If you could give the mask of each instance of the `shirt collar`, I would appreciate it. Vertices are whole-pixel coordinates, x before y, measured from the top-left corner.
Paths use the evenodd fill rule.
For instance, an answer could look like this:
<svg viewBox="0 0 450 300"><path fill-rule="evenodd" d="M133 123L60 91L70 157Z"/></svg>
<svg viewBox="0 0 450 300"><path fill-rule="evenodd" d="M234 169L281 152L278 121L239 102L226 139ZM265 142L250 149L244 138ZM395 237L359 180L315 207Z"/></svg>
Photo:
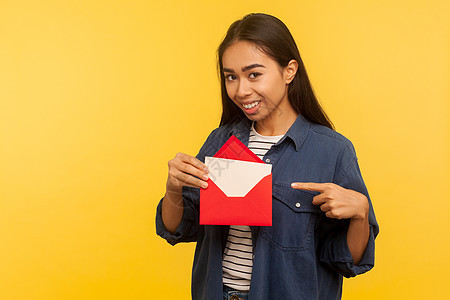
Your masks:
<svg viewBox="0 0 450 300"><path fill-rule="evenodd" d="M280 141L281 143L283 139L289 138L294 142L296 151L299 151L300 148L303 144L307 136L311 124L312 123L307 120L300 114L299 113L296 120L291 126L285 135Z"/></svg>
<svg viewBox="0 0 450 300"><path fill-rule="evenodd" d="M311 123L307 120L300 114L299 114L296 119L287 132L280 140L277 144L281 143L287 138L291 139L295 146L296 151L299 151L305 140L307 136ZM252 124L252 121L245 117L237 121L235 126L232 126L229 132L229 136L233 135L237 136L240 140L248 141L249 132Z"/></svg>
<svg viewBox="0 0 450 300"><path fill-rule="evenodd" d="M248 145L249 134L251 129L252 121L245 117L243 118L237 119L236 121L232 122L231 128L230 128L228 136L231 137L231 135L235 135L240 141L246 145Z"/></svg>

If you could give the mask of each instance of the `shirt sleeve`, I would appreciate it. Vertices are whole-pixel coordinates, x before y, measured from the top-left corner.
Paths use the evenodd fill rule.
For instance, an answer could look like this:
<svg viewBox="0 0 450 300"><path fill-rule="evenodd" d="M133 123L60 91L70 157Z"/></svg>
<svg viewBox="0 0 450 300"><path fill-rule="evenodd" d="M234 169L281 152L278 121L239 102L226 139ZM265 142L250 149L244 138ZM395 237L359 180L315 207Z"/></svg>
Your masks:
<svg viewBox="0 0 450 300"><path fill-rule="evenodd" d="M368 194L367 189L362 178L358 163L355 154L350 152L347 156L345 167L343 172L338 175L335 183L345 188L354 190L365 195L369 202L369 220L370 234L367 246L362 258L358 265L355 265L347 243L347 232L350 220L340 220L328 218L323 216L320 232L320 240L322 241L320 253L320 258L321 262L327 265L347 278L355 276L366 272L373 268L375 256L375 239L379 232L379 228L375 216L371 200Z"/></svg>
<svg viewBox="0 0 450 300"><path fill-rule="evenodd" d="M180 242L192 242L197 241L197 239L199 228L199 204L200 192L199 188L195 188L183 186L182 191L182 199L184 207L182 220L174 233L169 232L164 225L161 212L163 199L161 199L157 207L156 214L156 233L163 238L166 239L169 244L174 245ZM218 130L216 129L210 134L197 155L196 158L203 162L205 161L205 156L210 152L215 150L211 142L214 138L214 133Z"/></svg>

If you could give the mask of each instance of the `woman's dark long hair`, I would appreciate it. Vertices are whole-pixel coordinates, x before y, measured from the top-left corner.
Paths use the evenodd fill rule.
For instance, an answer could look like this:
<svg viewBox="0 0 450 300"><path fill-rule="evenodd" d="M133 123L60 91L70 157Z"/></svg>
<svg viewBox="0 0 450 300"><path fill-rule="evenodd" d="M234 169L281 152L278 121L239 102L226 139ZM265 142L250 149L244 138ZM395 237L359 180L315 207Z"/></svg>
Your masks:
<svg viewBox="0 0 450 300"><path fill-rule="evenodd" d="M236 21L230 26L224 39L220 45L217 52L218 56L218 66L221 82L221 90L223 110L220 125L224 125L232 121L237 117L245 117L245 115L239 107L238 108L229 97L226 90L222 61L224 52L234 41L247 41L253 43L262 51L277 62L282 67L286 67L292 59L296 60L298 64L298 69L294 78L288 86L288 98L294 110L308 120L328 127L334 130L334 126L320 105L313 91L305 68L301 58L296 44L290 32L283 22L275 17L270 15L259 13L253 13L247 15L240 20Z"/></svg>

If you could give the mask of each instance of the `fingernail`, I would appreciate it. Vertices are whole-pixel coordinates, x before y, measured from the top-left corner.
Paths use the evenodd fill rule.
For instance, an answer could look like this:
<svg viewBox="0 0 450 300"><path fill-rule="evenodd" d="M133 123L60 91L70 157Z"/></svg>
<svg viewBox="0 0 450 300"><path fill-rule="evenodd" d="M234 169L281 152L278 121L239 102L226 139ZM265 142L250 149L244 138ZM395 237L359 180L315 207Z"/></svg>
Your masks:
<svg viewBox="0 0 450 300"><path fill-rule="evenodd" d="M295 187L297 185L295 183L291 183L291 187Z"/></svg>
<svg viewBox="0 0 450 300"><path fill-rule="evenodd" d="M208 180L209 178L209 176L207 175L203 175L203 179L205 180Z"/></svg>
<svg viewBox="0 0 450 300"><path fill-rule="evenodd" d="M205 181L203 184L202 182L202 187L206 189L208 186L208 185Z"/></svg>
<svg viewBox="0 0 450 300"><path fill-rule="evenodd" d="M206 168L204 168L205 173L207 173L208 175L209 171L207 168Z"/></svg>

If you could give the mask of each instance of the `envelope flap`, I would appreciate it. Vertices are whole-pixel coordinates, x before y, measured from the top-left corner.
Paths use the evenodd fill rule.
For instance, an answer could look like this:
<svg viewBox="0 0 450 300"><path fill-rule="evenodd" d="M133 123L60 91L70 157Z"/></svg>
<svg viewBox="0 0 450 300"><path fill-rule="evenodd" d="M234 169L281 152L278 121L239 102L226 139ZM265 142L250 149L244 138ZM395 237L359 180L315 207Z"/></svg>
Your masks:
<svg viewBox="0 0 450 300"><path fill-rule="evenodd" d="M243 144L236 136L232 135L226 142L218 151L214 156L215 157L225 158L230 159L253 162L264 163L261 159Z"/></svg>

